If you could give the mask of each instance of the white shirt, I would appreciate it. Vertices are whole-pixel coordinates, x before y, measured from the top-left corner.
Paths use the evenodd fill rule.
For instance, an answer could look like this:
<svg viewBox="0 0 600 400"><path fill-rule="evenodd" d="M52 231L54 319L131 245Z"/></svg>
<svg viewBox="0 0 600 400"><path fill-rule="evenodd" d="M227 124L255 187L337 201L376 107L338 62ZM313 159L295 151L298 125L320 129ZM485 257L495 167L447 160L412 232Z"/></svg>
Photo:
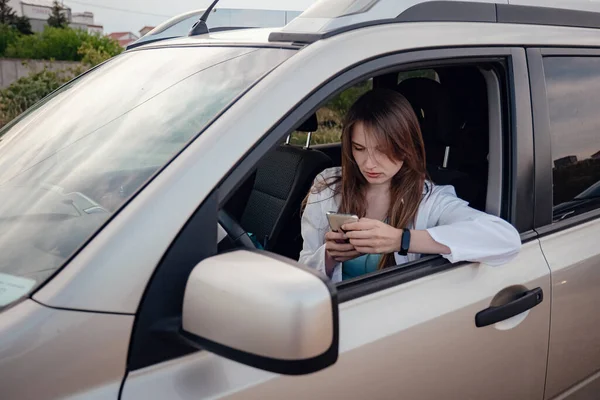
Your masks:
<svg viewBox="0 0 600 400"><path fill-rule="evenodd" d="M520 235L512 225L502 219L469 207L467 202L458 198L452 186L439 186L426 182L430 192L422 200L417 212L414 230L427 230L434 240L450 248L451 254L441 255L453 263L462 261L481 262L495 266L503 264L511 260L519 253L521 245ZM326 188L317 194L313 186L303 213L301 231L304 243L298 262L316 269L325 274L325 235L329 230L326 212L339 210L339 196L335 196L333 190ZM341 167L326 169L315 178L315 185L336 176L341 176ZM404 257L395 252L395 260L398 265L419 259L420 255L412 254ZM331 279L335 283L342 281L342 269L340 263L335 266Z"/></svg>

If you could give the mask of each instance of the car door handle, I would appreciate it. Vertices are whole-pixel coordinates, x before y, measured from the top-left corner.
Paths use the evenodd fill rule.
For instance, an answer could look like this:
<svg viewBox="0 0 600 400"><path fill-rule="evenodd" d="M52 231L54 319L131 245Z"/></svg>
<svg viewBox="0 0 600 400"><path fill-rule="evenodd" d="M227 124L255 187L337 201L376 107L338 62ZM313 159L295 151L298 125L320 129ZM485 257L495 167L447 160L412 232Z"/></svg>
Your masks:
<svg viewBox="0 0 600 400"><path fill-rule="evenodd" d="M477 327L484 327L505 320L522 313L540 304L543 300L543 290L538 287L538 288L525 292L516 299L506 304L485 309L476 314L475 319L475 323Z"/></svg>

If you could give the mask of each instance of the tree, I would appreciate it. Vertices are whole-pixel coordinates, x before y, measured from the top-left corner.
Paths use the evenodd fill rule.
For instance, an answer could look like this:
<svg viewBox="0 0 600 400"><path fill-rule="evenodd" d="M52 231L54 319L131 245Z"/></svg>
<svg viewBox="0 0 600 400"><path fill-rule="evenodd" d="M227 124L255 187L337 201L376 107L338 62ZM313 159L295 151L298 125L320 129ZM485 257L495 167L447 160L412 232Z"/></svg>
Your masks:
<svg viewBox="0 0 600 400"><path fill-rule="evenodd" d="M8 0L0 0L0 24L11 25L14 21L16 15L14 11L8 4Z"/></svg>
<svg viewBox="0 0 600 400"><path fill-rule="evenodd" d="M33 33L31 25L28 18L24 16L18 17L15 12L8 4L8 0L0 0L0 23L7 26L14 27L18 31L23 34L28 35Z"/></svg>
<svg viewBox="0 0 600 400"><path fill-rule="evenodd" d="M12 25L22 34L26 35L30 35L33 34L32 27L30 22L28 18L24 16L20 16L22 17L15 17Z"/></svg>
<svg viewBox="0 0 600 400"><path fill-rule="evenodd" d="M48 25L52 27L59 28L64 28L68 27L68 20L66 15L64 14L62 5L56 0L54 0L53 5L51 11L51 15L48 19Z"/></svg>

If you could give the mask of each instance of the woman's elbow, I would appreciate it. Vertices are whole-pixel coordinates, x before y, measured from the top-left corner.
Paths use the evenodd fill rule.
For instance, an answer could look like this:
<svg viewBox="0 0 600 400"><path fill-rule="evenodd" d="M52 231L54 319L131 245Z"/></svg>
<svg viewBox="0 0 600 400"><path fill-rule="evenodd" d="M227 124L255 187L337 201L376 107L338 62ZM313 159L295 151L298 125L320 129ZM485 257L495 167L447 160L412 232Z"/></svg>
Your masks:
<svg viewBox="0 0 600 400"><path fill-rule="evenodd" d="M488 260L488 264L495 265L503 265L515 259L521 251L522 243L519 232L510 224L506 223L501 235L498 239L499 251L495 256Z"/></svg>

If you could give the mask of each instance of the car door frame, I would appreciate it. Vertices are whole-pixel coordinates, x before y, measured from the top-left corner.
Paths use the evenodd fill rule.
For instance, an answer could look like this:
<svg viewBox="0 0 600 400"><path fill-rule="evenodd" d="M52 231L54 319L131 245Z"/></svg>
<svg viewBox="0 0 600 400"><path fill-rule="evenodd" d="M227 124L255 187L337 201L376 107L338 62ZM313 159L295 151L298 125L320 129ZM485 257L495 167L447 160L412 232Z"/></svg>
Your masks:
<svg viewBox="0 0 600 400"><path fill-rule="evenodd" d="M543 253L544 251L543 242L544 238L572 228L576 228L600 218L600 208L579 214L561 221L554 221L553 214L553 162L551 136L552 135L547 95L546 78L543 61L544 57L594 57L600 60L600 48L585 48L557 46L558 47L535 47L527 48L527 59L530 77L535 146L535 189L534 230L540 239ZM559 392L558 397L581 394L587 390L597 390L600 384L600 371L597 371L582 381L570 382L567 387L563 387ZM557 395L556 390L547 383L552 381L554 371L552 367L552 326L551 324L548 358L546 388L544 398ZM548 258L551 274L552 288L559 282L555 282L556 272L548 255L544 255ZM557 311L552 305L557 301L556 296L553 291L551 303L551 322ZM595 384L595 388L585 388L591 384Z"/></svg>
<svg viewBox="0 0 600 400"><path fill-rule="evenodd" d="M527 56L531 87L532 107L534 127L535 146L535 193L534 230L539 236L544 236L577 226L586 222L594 220L600 217L600 208L557 222L553 222L553 189L551 139L550 119L547 98L546 82L542 58L552 56L591 57L600 58L600 48L595 49L574 47L570 48L562 47L527 48Z"/></svg>
<svg viewBox="0 0 600 400"><path fill-rule="evenodd" d="M208 198L202 203L173 243L161 261L148 285L136 317L128 359L128 371L134 371L195 352L194 348L176 340L178 317L172 313L181 303L172 293L169 307L157 307L152 300L163 286L183 288L190 270L203 258L216 251L216 247L190 257L185 247L197 242L197 234L206 221L214 221L218 209L224 205L235 190L251 173L258 161L321 106L327 99L369 76L405 69L418 68L433 64L442 64L504 60L511 60L507 64L507 87L510 105L508 125L511 141L509 148L514 156L510 157L510 191L508 198L511 205L509 212L510 220L521 229L523 242L535 239L533 229L533 196L529 189L533 183L533 139L527 66L524 49L518 46L502 47L469 47L452 46L444 48L429 50L411 50L385 55L362 62L334 76L290 110L229 172ZM438 256L431 256L398 268L391 268L339 287L340 303L361 297L426 276L462 266L464 263L452 264ZM171 279L176 276L174 287ZM183 290L178 296L183 297Z"/></svg>

